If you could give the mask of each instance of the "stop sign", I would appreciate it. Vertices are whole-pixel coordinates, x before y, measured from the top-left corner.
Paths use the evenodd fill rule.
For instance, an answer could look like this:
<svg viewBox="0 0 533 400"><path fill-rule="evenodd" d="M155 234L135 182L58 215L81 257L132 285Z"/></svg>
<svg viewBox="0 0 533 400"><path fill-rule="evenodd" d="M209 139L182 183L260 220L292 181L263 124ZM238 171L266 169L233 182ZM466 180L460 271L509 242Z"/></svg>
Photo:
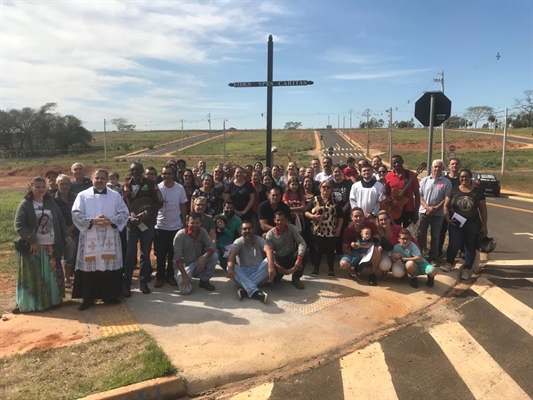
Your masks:
<svg viewBox="0 0 533 400"><path fill-rule="evenodd" d="M433 126L439 126L451 116L451 102L441 91L435 91L433 92L426 92L419 98L415 104L415 116L423 126L429 126L430 122L430 108L431 98L433 95L434 99Z"/></svg>
<svg viewBox="0 0 533 400"><path fill-rule="evenodd" d="M456 150L456 146L452 144L451 144L448 149L450 152L455 152Z"/></svg>

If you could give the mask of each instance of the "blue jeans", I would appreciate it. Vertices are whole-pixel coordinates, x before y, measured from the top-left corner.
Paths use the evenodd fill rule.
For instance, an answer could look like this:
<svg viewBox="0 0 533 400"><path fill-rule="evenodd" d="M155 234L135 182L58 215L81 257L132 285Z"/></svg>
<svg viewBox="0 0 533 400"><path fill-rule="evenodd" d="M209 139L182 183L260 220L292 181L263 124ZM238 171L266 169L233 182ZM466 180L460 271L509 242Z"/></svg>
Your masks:
<svg viewBox="0 0 533 400"><path fill-rule="evenodd" d="M438 257L438 249L441 232L442 225L444 220L444 216L428 216L425 214L420 213L419 218L420 222L418 231L417 240L419 244L422 251L426 250L427 234L428 227L431 227L431 238L429 250L429 257L430 261L435 261Z"/></svg>
<svg viewBox="0 0 533 400"><path fill-rule="evenodd" d="M124 285L131 285L133 273L137 260L137 244L140 239L141 260L140 265L140 279L141 283L147 283L151 275L151 265L149 260L151 249L152 240L154 232L154 227L150 227L144 231L142 231L137 227L132 226L127 228L127 244L126 259L124 275Z"/></svg>
<svg viewBox="0 0 533 400"><path fill-rule="evenodd" d="M175 277L178 284L178 289L181 294L190 294L192 291L192 277L199 277L200 281L208 282L211 278L218 260L218 252L214 252L207 260L205 265L205 269L201 273L197 271L197 260L187 265L184 265L185 270L190 280L189 286L186 288L182 288L181 284L182 282L182 276L181 272L176 266Z"/></svg>
<svg viewBox="0 0 533 400"><path fill-rule="evenodd" d="M467 220L463 226L464 227L458 227L452 224L449 224L449 243L446 256L447 262L453 265L458 251L464 246L465 250L465 256L464 269L471 269L474 263L476 255L476 241L478 233L481 231L481 221L478 217L476 218Z"/></svg>
<svg viewBox="0 0 533 400"><path fill-rule="evenodd" d="M241 266L236 264L234 267L235 269L235 281L239 287L241 287L246 291L248 296L252 297L253 294L259 290L258 287L263 285L267 282L269 278L268 267L268 262L266 257L261 264L257 266Z"/></svg>

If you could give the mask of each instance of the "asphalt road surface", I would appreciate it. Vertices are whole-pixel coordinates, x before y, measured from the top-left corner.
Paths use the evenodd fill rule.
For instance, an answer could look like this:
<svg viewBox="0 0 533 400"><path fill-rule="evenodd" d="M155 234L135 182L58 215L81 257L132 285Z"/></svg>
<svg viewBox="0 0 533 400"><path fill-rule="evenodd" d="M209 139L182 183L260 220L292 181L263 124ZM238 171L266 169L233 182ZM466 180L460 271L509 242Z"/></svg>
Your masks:
<svg viewBox="0 0 533 400"><path fill-rule="evenodd" d="M489 261L473 284L450 302L430 311L417 323L406 326L368 346L333 360L325 360L321 366L285 379L264 384L229 398L236 399L252 398L256 400L315 399L422 399L426 400L467 399L529 399L533 397L533 365L531 361L533 353L533 203L500 198L488 198L489 235L498 238L498 249L489 255Z"/></svg>
<svg viewBox="0 0 533 400"><path fill-rule="evenodd" d="M338 134L333 130L320 130L319 133L322 138L321 142L322 146L321 150L323 156L329 155L333 158L333 164L339 163L340 164L345 164L347 157L351 156L356 159L365 158L364 151L355 148ZM332 153L330 154L329 149L332 148Z"/></svg>
<svg viewBox="0 0 533 400"><path fill-rule="evenodd" d="M511 141L516 142L527 144L533 144L533 137L531 138L516 135L512 135L507 137L507 141ZM496 133L496 134L484 132L474 131L466 131L466 132L466 133L477 134L483 137L484 138L501 138L503 141L503 134L501 133ZM449 130L451 131L460 133L461 132L465 132L465 131L461 130Z"/></svg>
<svg viewBox="0 0 533 400"><path fill-rule="evenodd" d="M144 157L149 156L162 156L169 153L173 153L183 148L199 143L199 142L214 138L223 134L223 131L210 131L201 133L192 137L183 137L183 147L182 145L181 136L178 131L175 142L165 145L159 146L151 150L148 150L140 154Z"/></svg>

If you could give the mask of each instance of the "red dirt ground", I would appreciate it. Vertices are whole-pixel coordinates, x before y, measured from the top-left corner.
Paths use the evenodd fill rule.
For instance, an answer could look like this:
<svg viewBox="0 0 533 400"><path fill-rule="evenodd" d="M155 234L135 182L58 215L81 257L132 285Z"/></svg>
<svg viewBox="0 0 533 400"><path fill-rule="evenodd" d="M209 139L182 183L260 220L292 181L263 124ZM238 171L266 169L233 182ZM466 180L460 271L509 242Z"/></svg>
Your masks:
<svg viewBox="0 0 533 400"><path fill-rule="evenodd" d="M454 140L454 144L458 151L465 150L501 150L503 146L503 142L501 138L489 139L484 138L479 140ZM418 150L423 151L427 151L427 142L418 142L414 143L406 141L402 143L394 143L394 152L409 151L414 151ZM354 132L353 135L354 139L359 143L366 143L366 133ZM384 149L388 148L388 143L375 141L371 141L370 146L372 148L380 148ZM514 149L524 147L526 145L515 142L511 142L507 141L507 149ZM440 150L441 146L440 142L434 142L433 147L434 150Z"/></svg>

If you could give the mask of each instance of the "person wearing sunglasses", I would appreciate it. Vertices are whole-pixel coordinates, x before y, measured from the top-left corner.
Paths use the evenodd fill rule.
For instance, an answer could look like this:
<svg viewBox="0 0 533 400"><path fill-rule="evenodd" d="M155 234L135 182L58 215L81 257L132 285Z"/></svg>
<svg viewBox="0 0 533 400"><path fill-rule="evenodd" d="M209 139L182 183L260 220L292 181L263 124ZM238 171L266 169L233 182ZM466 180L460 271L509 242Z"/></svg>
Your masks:
<svg viewBox="0 0 533 400"><path fill-rule="evenodd" d="M320 183L319 190L320 193L309 201L306 207L305 216L310 222L314 245L316 246L314 261L314 269L312 273L312 277L318 277L323 254L325 253L327 257L328 269L328 275L331 279L335 277L334 267L336 238L341 235L343 223L343 211L341 206L337 203L332 195L333 189L333 184L329 180L325 180Z"/></svg>

